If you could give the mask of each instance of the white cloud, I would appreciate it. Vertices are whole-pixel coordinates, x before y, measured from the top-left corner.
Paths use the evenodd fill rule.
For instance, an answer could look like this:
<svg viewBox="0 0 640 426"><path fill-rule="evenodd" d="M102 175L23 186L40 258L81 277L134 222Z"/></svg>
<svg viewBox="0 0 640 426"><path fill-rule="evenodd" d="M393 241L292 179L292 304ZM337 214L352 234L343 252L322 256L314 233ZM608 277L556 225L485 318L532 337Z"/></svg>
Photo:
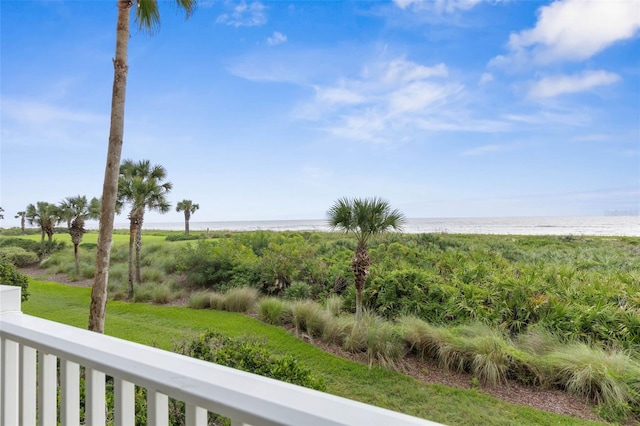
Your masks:
<svg viewBox="0 0 640 426"><path fill-rule="evenodd" d="M287 36L277 31L272 34L272 36L268 37L267 40L268 45L273 46L284 43L287 41Z"/></svg>
<svg viewBox="0 0 640 426"><path fill-rule="evenodd" d="M601 70L594 71L586 71L576 75L565 75L542 78L532 86L529 92L529 97L540 98L548 98L570 93L577 93L587 91L595 87L612 84L617 82L621 79L617 74Z"/></svg>
<svg viewBox="0 0 640 426"><path fill-rule="evenodd" d="M447 81L448 68L442 63L431 66L427 66L400 58L387 61L380 61L366 65L358 77L339 79L335 84L321 85L314 85L315 97L297 111L298 118L321 121L320 126L330 133L340 137L375 142L383 142L389 140L398 140L398 133L421 128L421 120L427 118L443 117L440 107L456 100L463 91L463 86L458 83Z"/></svg>
<svg viewBox="0 0 640 426"><path fill-rule="evenodd" d="M232 12L219 15L215 23L221 23L236 27L247 26L247 27L264 25L267 21L265 13L265 6L261 3L256 1L248 4L244 0L234 6Z"/></svg>
<svg viewBox="0 0 640 426"><path fill-rule="evenodd" d="M489 83L493 81L494 79L494 78L493 74L484 72L486 73L483 73L480 79L478 84L480 85L484 85Z"/></svg>
<svg viewBox="0 0 640 426"><path fill-rule="evenodd" d="M439 13L452 13L458 10L468 10L485 0L434 0L430 1L420 0L394 0L394 3L400 8L404 10L411 9L415 11L420 11L424 10L435 11Z"/></svg>
<svg viewBox="0 0 640 426"><path fill-rule="evenodd" d="M617 42L629 39L635 36L640 29L640 0L619 0L615 1L595 0L557 0L549 5L541 7L538 11L538 19L534 28L511 34L508 44L509 53L492 59L491 64L501 66L522 65L531 61L541 64L564 61L581 61L589 58Z"/></svg>

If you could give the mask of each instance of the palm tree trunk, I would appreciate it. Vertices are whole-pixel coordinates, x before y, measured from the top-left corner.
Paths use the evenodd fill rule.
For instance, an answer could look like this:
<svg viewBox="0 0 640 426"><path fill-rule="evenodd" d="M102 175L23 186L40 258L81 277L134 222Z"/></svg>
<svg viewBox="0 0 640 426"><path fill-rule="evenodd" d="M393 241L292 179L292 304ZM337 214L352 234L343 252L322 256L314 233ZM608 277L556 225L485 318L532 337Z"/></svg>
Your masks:
<svg viewBox="0 0 640 426"><path fill-rule="evenodd" d="M129 295L129 299L133 298L134 294L134 262L133 264L134 256L134 247L136 240L137 230L136 219L133 215L130 219L130 228L129 251L129 264L128 275Z"/></svg>
<svg viewBox="0 0 640 426"><path fill-rule="evenodd" d="M103 334L106 308L108 276L117 191L119 171L123 140L126 85L128 68L127 63L131 2L127 0L117 0L118 11L116 31L116 46L114 63L114 80L112 94L111 117L109 140L105 171L101 206L100 223L97 249L95 278L92 288L88 329Z"/></svg>
<svg viewBox="0 0 640 426"><path fill-rule="evenodd" d="M185 235L188 236L189 236L189 225L190 215L188 211L185 211Z"/></svg>
<svg viewBox="0 0 640 426"><path fill-rule="evenodd" d="M363 302L362 293L364 289L367 278L369 274L370 258L367 245L366 243L359 241L353 258L351 267L354 273L354 278L356 290L356 319L359 320L362 318L363 310L362 306Z"/></svg>
<svg viewBox="0 0 640 426"><path fill-rule="evenodd" d="M143 217L141 217L138 223L138 229L136 235L136 257L135 262L136 280L137 284L141 284L142 280L141 279L141 268L140 264L141 250L142 245L141 236L142 229Z"/></svg>
<svg viewBox="0 0 640 426"><path fill-rule="evenodd" d="M75 242L74 247L75 266L76 276L77 274L79 279L80 270L79 272L79 263L78 244L76 243Z"/></svg>

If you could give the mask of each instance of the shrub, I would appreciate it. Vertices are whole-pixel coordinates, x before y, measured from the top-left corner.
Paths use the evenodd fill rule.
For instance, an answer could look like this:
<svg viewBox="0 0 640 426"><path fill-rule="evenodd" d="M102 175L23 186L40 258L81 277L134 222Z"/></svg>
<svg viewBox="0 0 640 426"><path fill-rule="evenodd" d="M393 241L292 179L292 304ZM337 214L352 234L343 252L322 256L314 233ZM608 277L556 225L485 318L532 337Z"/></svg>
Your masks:
<svg viewBox="0 0 640 426"><path fill-rule="evenodd" d="M328 343L343 346L345 339L350 333L356 320L350 316L327 316L323 333L322 340Z"/></svg>
<svg viewBox="0 0 640 426"><path fill-rule="evenodd" d="M152 299L153 303L160 304L165 304L169 303L172 299L172 292L170 286L166 284L158 285L154 287L152 294Z"/></svg>
<svg viewBox="0 0 640 426"><path fill-rule="evenodd" d="M197 235L171 234L166 237L165 240L170 242L175 241L197 240L201 237Z"/></svg>
<svg viewBox="0 0 640 426"><path fill-rule="evenodd" d="M226 310L233 312L246 312L252 309L256 303L258 298L258 293L256 289L248 287L241 287L228 290L225 295L225 300Z"/></svg>
<svg viewBox="0 0 640 426"><path fill-rule="evenodd" d="M30 252L34 253L38 253L40 249L40 242L23 238L0 238L0 247L18 247Z"/></svg>
<svg viewBox="0 0 640 426"><path fill-rule="evenodd" d="M249 338L233 339L218 333L209 331L197 338L176 347L175 351L192 357L260 375L282 381L322 391L327 389L323 379L314 377L310 370L292 356L288 355L281 357L277 357L270 353L261 341Z"/></svg>
<svg viewBox="0 0 640 426"><path fill-rule="evenodd" d="M37 261L37 257L36 253L30 252L20 247L0 247L0 258L1 258L18 267L23 267L34 263Z"/></svg>
<svg viewBox="0 0 640 426"><path fill-rule="evenodd" d="M1 258L0 259L0 282L4 285L8 285L21 287L21 299L23 302L28 300L29 296L28 287L29 282L27 276L19 272L16 267L12 264Z"/></svg>
<svg viewBox="0 0 640 426"><path fill-rule="evenodd" d="M292 283L289 287L285 289L284 294L284 298L288 300L299 300L308 299L311 293L311 289L309 285L303 282L297 281Z"/></svg>

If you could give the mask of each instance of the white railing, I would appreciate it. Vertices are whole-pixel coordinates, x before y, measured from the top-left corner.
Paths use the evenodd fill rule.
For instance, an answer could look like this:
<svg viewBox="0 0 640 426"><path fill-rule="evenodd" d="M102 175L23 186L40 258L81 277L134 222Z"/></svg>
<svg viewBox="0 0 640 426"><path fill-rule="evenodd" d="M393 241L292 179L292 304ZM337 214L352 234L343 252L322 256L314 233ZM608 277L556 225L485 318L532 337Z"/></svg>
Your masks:
<svg viewBox="0 0 640 426"><path fill-rule="evenodd" d="M85 417L87 425L102 426L107 422L105 376L114 377L114 402L113 421L115 425L135 425L135 409L134 390L136 385L147 389L147 417L149 425L169 425L168 397L185 402L186 425L207 425L207 412L213 412L232 419L232 425L385 425L437 425L432 422L222 366L20 313L20 287L0 286L0 426L56 425L59 419L61 425L80 425L80 366L85 367Z"/></svg>

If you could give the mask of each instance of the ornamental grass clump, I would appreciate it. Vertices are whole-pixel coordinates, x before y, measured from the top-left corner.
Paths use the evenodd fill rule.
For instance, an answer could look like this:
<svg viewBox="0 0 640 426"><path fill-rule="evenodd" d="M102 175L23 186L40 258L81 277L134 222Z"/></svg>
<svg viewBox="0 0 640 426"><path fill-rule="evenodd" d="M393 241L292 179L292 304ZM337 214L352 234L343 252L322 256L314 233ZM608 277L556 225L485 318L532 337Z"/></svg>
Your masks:
<svg viewBox="0 0 640 426"><path fill-rule="evenodd" d="M640 363L627 353L617 349L604 350L592 347L584 343L572 343L561 346L556 350L545 355L541 358L540 362L552 381L570 393L584 398L595 403L627 412L640 405Z"/></svg>
<svg viewBox="0 0 640 426"><path fill-rule="evenodd" d="M211 309L215 310L219 310L221 311L226 309L226 297L224 294L217 292L210 292L209 303Z"/></svg>
<svg viewBox="0 0 640 426"><path fill-rule="evenodd" d="M258 301L258 318L262 321L272 325L283 325L284 319L285 302L278 298L274 297L266 297Z"/></svg>
<svg viewBox="0 0 640 426"><path fill-rule="evenodd" d="M324 303L325 310L329 312L332 316L338 316L342 312L344 305L344 299L338 295L335 294L328 296Z"/></svg>
<svg viewBox="0 0 640 426"><path fill-rule="evenodd" d="M195 292L190 295L187 307L194 309L205 309L210 308L210 300L211 294L208 292Z"/></svg>
<svg viewBox="0 0 640 426"><path fill-rule="evenodd" d="M438 327L430 324L416 317L410 316L401 317L398 322L403 338L411 350L415 350L416 354L422 359L428 358L440 361L441 349L454 338L450 330L444 327Z"/></svg>
<svg viewBox="0 0 640 426"><path fill-rule="evenodd" d="M349 316L336 316L328 315L326 319L325 327L323 332L322 339L325 343L334 344L342 347L345 339L350 333L355 323L353 317Z"/></svg>
<svg viewBox="0 0 640 426"><path fill-rule="evenodd" d="M232 312L247 312L253 309L258 299L258 292L255 288L247 287L242 287L238 288L232 288L225 293L225 300L226 310Z"/></svg>
<svg viewBox="0 0 640 426"><path fill-rule="evenodd" d="M396 368L396 362L405 355L405 346L398 327L378 316L364 310L361 321L350 316L351 324L347 322L342 325L348 333L344 336L342 347L347 351L353 353L361 353L365 354L370 367L375 364L390 368Z"/></svg>
<svg viewBox="0 0 640 426"><path fill-rule="evenodd" d="M306 301L296 301L291 304L292 320L294 326L297 334L304 332L306 332L310 338L321 336L324 330L326 321L326 317L319 304L308 300Z"/></svg>

